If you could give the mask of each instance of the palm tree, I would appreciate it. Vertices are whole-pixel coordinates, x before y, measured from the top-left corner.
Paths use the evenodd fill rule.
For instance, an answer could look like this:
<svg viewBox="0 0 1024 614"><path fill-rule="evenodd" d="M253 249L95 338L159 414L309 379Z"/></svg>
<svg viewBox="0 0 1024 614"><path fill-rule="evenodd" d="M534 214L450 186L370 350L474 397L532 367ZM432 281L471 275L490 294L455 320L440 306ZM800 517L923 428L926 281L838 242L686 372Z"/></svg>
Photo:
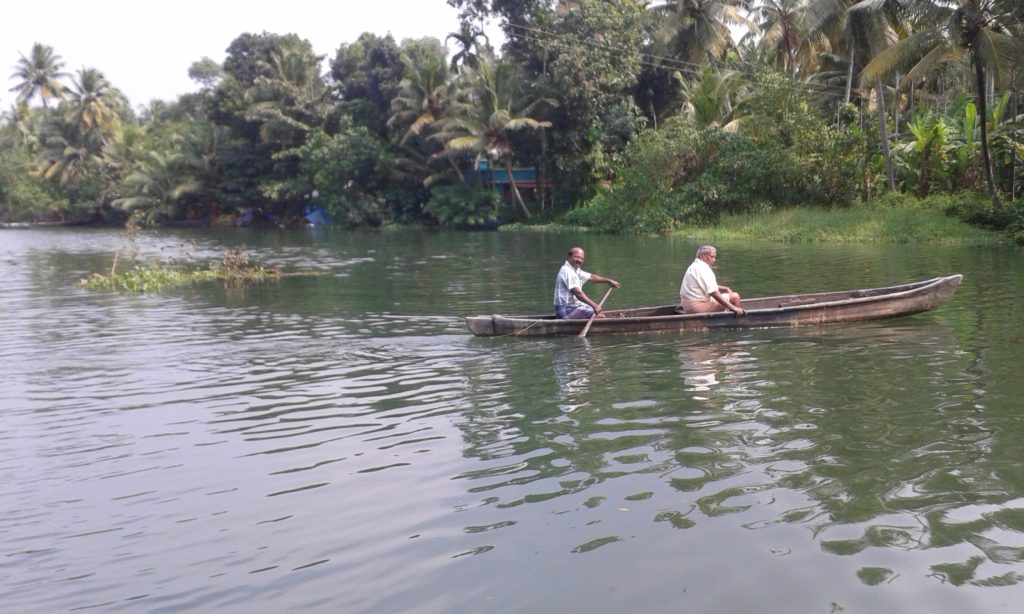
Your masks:
<svg viewBox="0 0 1024 614"><path fill-rule="evenodd" d="M458 32L452 32L445 39L445 44L452 40L459 45L458 51L452 55L450 66L452 71L457 72L460 66L464 65L474 68L478 65L481 52L486 52L491 50L489 38L483 31L467 22L462 21Z"/></svg>
<svg viewBox="0 0 1024 614"><path fill-rule="evenodd" d="M763 56L774 55L776 64L791 76L797 76L800 67L799 56L806 55L809 48L806 44L804 29L804 11L807 4L802 0L763 0L751 12L758 18L756 35L753 31L748 36L756 37Z"/></svg>
<svg viewBox="0 0 1024 614"><path fill-rule="evenodd" d="M403 159L403 164L410 159L419 159L421 152L416 149L429 146L424 140L417 138L436 128L449 109L457 94L454 82L445 60L445 51L435 39L407 42L400 57L405 68L404 76L399 85L399 90L391 104L392 114L387 123L389 127L405 127L399 145L407 157ZM463 176L454 159L446 157L461 181ZM421 179L430 178L428 166L413 164L413 168L420 168L424 173Z"/></svg>
<svg viewBox="0 0 1024 614"><path fill-rule="evenodd" d="M898 41L906 38L906 24L902 19L903 6L899 0L862 0L848 9L849 28L853 36L852 43L866 49L866 56L877 58L880 53ZM879 119L879 141L885 163L888 186L891 192L896 190L893 161L890 147L882 75L865 72L861 72L861 86L867 88L874 88Z"/></svg>
<svg viewBox="0 0 1024 614"><path fill-rule="evenodd" d="M67 88L58 80L69 75L61 71L64 65L60 56L55 54L52 47L35 42L28 57L22 54L16 65L16 71L11 75L11 79L19 79L20 83L8 91L17 92L17 99L22 102L27 102L38 95L44 107L48 107L48 101L52 99L61 99Z"/></svg>
<svg viewBox="0 0 1024 614"><path fill-rule="evenodd" d="M125 196L114 201L114 206L129 213L139 212L151 220L159 216L177 217L181 198L200 190L202 185L191 176L186 157L183 153L173 152L148 151L145 160L140 161L135 172L128 176L124 181Z"/></svg>
<svg viewBox="0 0 1024 614"><path fill-rule="evenodd" d="M10 111L2 114L5 121L2 128L3 138L0 138L0 147L6 148L17 147L22 147L31 153L36 153L40 142L40 127L44 118L42 113L38 109L34 110L23 102L17 102Z"/></svg>
<svg viewBox="0 0 1024 614"><path fill-rule="evenodd" d="M527 219L532 216L521 195L514 177L512 163L514 156L512 136L517 131L549 127L552 123L531 117L538 105L546 101L539 98L520 95L521 78L514 65L498 61L492 56L484 56L476 69L465 68L463 75L468 86L464 96L454 106L453 110L441 123L441 131L437 136L445 145L443 154L452 157L464 153L474 154L474 168L478 168L480 159L485 155L505 167L514 197Z"/></svg>
<svg viewBox="0 0 1024 614"><path fill-rule="evenodd" d="M1002 204L995 185L988 134L987 91L987 73L998 82L1005 78L1007 66L1024 60L1024 41L1008 33L1017 23L1010 10L1014 5L1003 0L957 0L952 7L944 0L921 0L913 5L920 29L876 56L863 70L863 79L874 79L898 71L906 73L905 83L931 76L938 68L946 63L967 58L974 72L974 86L980 120L982 165L989 192L997 208Z"/></svg>
<svg viewBox="0 0 1024 614"><path fill-rule="evenodd" d="M321 124L323 116L322 109L326 87L320 74L320 64L323 58L314 54L307 43L285 46L270 53L270 62L258 62L261 75L257 76L245 96L249 105L245 112L246 119L260 124L260 137L266 142L275 143L283 148L299 145L305 134Z"/></svg>
<svg viewBox="0 0 1024 614"><path fill-rule="evenodd" d="M49 116L41 131L43 151L41 153L41 173L45 178L57 181L61 185L75 182L86 174L86 170L98 157L103 144L78 130L76 125L69 123L59 116Z"/></svg>
<svg viewBox="0 0 1024 614"><path fill-rule="evenodd" d="M83 135L94 136L102 143L115 127L120 112L128 107L127 99L118 89L113 87L101 72L95 69L85 68L78 71L77 77L73 79L73 88L68 95L68 109L65 115L65 121L75 126Z"/></svg>
<svg viewBox="0 0 1024 614"><path fill-rule="evenodd" d="M439 45L419 45L402 50L401 60L405 69L403 78L399 84L399 90L391 104L392 114L388 121L388 126L408 126L401 140L402 145L442 118L454 94L453 85L445 58L445 50Z"/></svg>
<svg viewBox="0 0 1024 614"><path fill-rule="evenodd" d="M661 22L655 35L659 53L687 62L700 64L707 60L713 64L724 55L726 51L734 46L730 27L742 25L752 29L745 15L750 9L750 0L669 0L665 3L653 5L650 10L655 12Z"/></svg>
<svg viewBox="0 0 1024 614"><path fill-rule="evenodd" d="M822 57L832 58L832 63L838 66L845 66L846 72L844 102L849 103L851 99L857 45L848 18L848 10L857 0L808 0L803 11L806 34ZM840 61L838 57L846 53L846 61Z"/></svg>
<svg viewBox="0 0 1024 614"><path fill-rule="evenodd" d="M680 73L675 74L676 79L680 83L684 100L684 114L688 122L699 128L715 125L730 130L738 126L738 118L733 117L733 102L741 87L745 84L742 73L735 71L716 72L711 66L704 66L694 79L687 79Z"/></svg>

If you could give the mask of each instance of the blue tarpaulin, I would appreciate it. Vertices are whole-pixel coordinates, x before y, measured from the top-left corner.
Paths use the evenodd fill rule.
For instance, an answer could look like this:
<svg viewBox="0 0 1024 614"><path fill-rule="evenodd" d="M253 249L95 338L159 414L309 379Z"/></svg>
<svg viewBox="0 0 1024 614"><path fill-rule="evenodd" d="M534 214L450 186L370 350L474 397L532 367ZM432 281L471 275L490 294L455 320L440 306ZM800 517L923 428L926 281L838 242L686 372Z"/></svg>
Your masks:
<svg viewBox="0 0 1024 614"><path fill-rule="evenodd" d="M313 226L329 226L331 223L331 217L323 206L308 204L304 207L303 213L304 217L309 224Z"/></svg>

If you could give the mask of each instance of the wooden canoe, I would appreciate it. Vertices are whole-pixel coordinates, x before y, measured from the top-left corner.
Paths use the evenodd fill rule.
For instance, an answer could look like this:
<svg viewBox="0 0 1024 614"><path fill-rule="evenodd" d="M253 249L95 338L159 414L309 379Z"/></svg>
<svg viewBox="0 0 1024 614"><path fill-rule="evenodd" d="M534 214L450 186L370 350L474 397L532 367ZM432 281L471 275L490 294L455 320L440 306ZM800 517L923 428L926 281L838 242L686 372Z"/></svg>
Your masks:
<svg viewBox="0 0 1024 614"><path fill-rule="evenodd" d="M716 328L746 328L789 327L843 323L896 317L927 311L938 307L951 297L961 282L962 275L956 274L905 284L877 288L744 299L743 306L747 313L741 317L726 311L701 314L679 314L674 305L603 311L607 318L594 320L588 335L600 334L677 331L701 331ZM523 335L528 336L578 335L588 321L559 319L551 315L480 315L466 317L466 323L475 336Z"/></svg>

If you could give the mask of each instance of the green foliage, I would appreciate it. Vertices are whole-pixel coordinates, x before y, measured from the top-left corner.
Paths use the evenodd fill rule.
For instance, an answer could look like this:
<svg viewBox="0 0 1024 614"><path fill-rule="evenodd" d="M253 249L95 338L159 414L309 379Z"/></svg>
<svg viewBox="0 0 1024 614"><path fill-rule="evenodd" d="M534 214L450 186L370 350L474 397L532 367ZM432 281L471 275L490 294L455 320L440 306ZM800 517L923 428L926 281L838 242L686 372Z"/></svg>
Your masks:
<svg viewBox="0 0 1024 614"><path fill-rule="evenodd" d="M401 58L401 51L390 33L382 37L371 33L363 33L354 43L341 45L330 64L330 75L340 88L341 110L357 124L369 130L382 140L388 137L387 123L391 113L391 104L397 93L405 71Z"/></svg>
<svg viewBox="0 0 1024 614"><path fill-rule="evenodd" d="M734 0L644 2L640 0L448 0L460 11L461 29L446 39L461 48L449 64L436 38L396 41L369 33L339 47L325 76L310 43L295 34L242 34L231 43L222 66L206 57L189 69L200 89L171 103L153 103L137 119L119 92L96 68L64 73L61 57L39 43L15 65L12 80L20 104L0 116L0 216L6 219L75 219L132 210L138 220L162 223L244 208L261 208L286 224L297 219L314 188L339 224L354 226L430 219L449 226L470 226L495 211L492 196L461 185L455 178L485 156L498 168L533 165L554 183L549 196L561 203L588 202L565 219L616 232L659 232L693 223L706 227L731 214L778 210L797 204L832 207L887 191L872 85L880 83L892 121L892 143L898 191L947 200L881 198L866 206L900 214L913 209L943 211L980 225L1020 232L1020 211L1012 201L1021 194L1024 116L1010 71L1024 56L1019 3L957 0L954 22L936 2L923 3L910 21L894 2L756 5L748 13ZM509 37L498 56L474 24L499 17ZM734 43L729 26L758 21L757 43ZM979 66L1003 94L990 102L975 95ZM849 62L864 79L845 105L841 103ZM995 206L958 193L990 186ZM535 214L514 189L523 218ZM560 215L561 207L546 207L544 216ZM902 80L889 78L901 66Z"/></svg>
<svg viewBox="0 0 1024 614"><path fill-rule="evenodd" d="M290 181L264 186L264 190L295 195L307 194L313 190L319 191L318 201L325 206L336 223L348 226L375 226L393 219L396 212L390 205L411 198L411 193L391 180L392 158L384 146L366 127L344 122L342 131L335 135L329 135L321 131L313 131L302 146L289 153L298 159L298 173Z"/></svg>
<svg viewBox="0 0 1024 614"><path fill-rule="evenodd" d="M125 271L117 271L117 258L109 274L95 273L91 276L80 281L79 285L84 288L98 291L109 290L131 293L159 292L166 289L213 281L218 281L227 284L238 284L256 282L279 278L283 275L280 270L250 263L241 250L228 250L220 261L213 261L203 266L195 266L187 262L177 262L172 259L142 263L134 263L131 268Z"/></svg>
<svg viewBox="0 0 1024 614"><path fill-rule="evenodd" d="M149 225L162 221L172 220L180 218L180 209L183 204L183 198L198 191L200 187L199 183L190 176L186 158L182 153L149 151L145 159L138 162L135 171L124 179L124 196L113 201L115 207L131 215L137 222Z"/></svg>
<svg viewBox="0 0 1024 614"><path fill-rule="evenodd" d="M935 199L942 203L943 210L948 214L972 225L994 229L1007 229L1015 220L1015 208L996 207L992 200L974 192L962 192L952 195L945 195ZM1019 212L1017 218L1019 222Z"/></svg>
<svg viewBox="0 0 1024 614"><path fill-rule="evenodd" d="M524 88L520 67L497 59L490 55L481 56L475 68L463 67L463 76L466 86L446 118L440 122L440 132L435 136L444 143L444 155L453 160L470 155L475 169L485 156L506 169L513 196L525 216L529 218L531 213L520 193L512 171L517 142L512 138L519 133L550 127L550 123L537 118L538 108L546 102L530 88Z"/></svg>
<svg viewBox="0 0 1024 614"><path fill-rule="evenodd" d="M459 183L452 185L433 187L425 211L435 218L441 225L459 228L490 227L498 223L498 213L502 198L495 190L478 188L474 183Z"/></svg>
<svg viewBox="0 0 1024 614"><path fill-rule="evenodd" d="M29 160L26 150L19 148L0 149L0 221L37 221L57 218L60 212L68 207L67 201L55 195L52 184L29 173Z"/></svg>
<svg viewBox="0 0 1024 614"><path fill-rule="evenodd" d="M311 43L294 34L282 35L264 32L260 34L243 33L231 42L226 50L227 55L223 63L223 73L230 76L244 88L250 87L259 76L267 76L267 71L273 63L273 55L286 48L303 47L312 53Z"/></svg>
<svg viewBox="0 0 1024 614"><path fill-rule="evenodd" d="M948 153L952 131L945 119L930 111L916 115L906 126L913 140L908 140L894 148L902 189L915 192L920 197L927 197L933 184L947 187L950 174L948 164L950 157Z"/></svg>
<svg viewBox="0 0 1024 614"><path fill-rule="evenodd" d="M644 131L626 149L625 164L613 186L588 203L588 210L572 212L566 221L579 224L588 223L604 231L665 232L680 224L708 225L716 222L722 214L769 210L775 207L799 204L847 205L853 197L856 179L856 161L861 154L856 135L829 126L800 91L779 80L770 80L744 107L744 115L739 134L713 126L698 130L683 119L672 119L659 130Z"/></svg>
<svg viewBox="0 0 1024 614"><path fill-rule="evenodd" d="M553 35L542 37L523 37L524 45L523 56L537 76L538 85L557 103L548 116L553 125L547 151L553 164L555 187L559 199L565 202L575 202L591 195L595 183L614 176L627 143L646 125L646 119L638 109L632 94L638 82L643 60L645 3L637 0L610 2L590 0L572 3L573 9L544 15L544 30Z"/></svg>
<svg viewBox="0 0 1024 614"><path fill-rule="evenodd" d="M1018 202L1011 206L1009 212L1011 220L1006 229L1018 244L1024 245L1024 205Z"/></svg>

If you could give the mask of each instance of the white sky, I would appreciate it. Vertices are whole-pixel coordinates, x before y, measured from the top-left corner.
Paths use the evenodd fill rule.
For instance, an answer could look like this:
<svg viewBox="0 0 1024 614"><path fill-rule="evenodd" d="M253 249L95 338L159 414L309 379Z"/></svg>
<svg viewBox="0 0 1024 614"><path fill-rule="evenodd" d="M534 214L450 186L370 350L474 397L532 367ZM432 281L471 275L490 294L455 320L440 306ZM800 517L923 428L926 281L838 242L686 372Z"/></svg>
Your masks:
<svg viewBox="0 0 1024 614"><path fill-rule="evenodd" d="M392 34L396 41L430 35L442 41L448 34L458 30L457 12L443 0L194 0L166 0L159 2L116 0L44 0L37 2L14 0L0 10L0 112L9 110L16 95L9 91L18 81L10 79L21 54L28 56L35 41L51 46L64 62L64 71L73 74L82 67L99 69L113 85L126 94L135 109L153 99L173 100L182 94L199 90L199 86L188 77L188 66L206 56L221 64L229 44L242 33L296 34L310 41L316 53L331 59L341 44L354 42L361 33ZM487 28L493 45L500 46L492 28Z"/></svg>

